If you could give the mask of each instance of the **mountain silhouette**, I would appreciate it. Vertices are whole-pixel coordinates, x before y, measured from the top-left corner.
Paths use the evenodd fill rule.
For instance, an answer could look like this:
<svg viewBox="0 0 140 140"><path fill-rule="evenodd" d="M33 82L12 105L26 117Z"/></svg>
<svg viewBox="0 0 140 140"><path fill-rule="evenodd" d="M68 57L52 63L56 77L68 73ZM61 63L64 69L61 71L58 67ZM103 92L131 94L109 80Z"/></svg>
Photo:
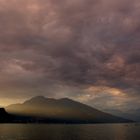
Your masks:
<svg viewBox="0 0 140 140"><path fill-rule="evenodd" d="M35 118L28 116L15 115L13 114L7 113L5 109L4 108L0 108L0 123L24 123L33 122L37 122L38 121L37 118Z"/></svg>
<svg viewBox="0 0 140 140"><path fill-rule="evenodd" d="M44 122L49 123L116 123L131 122L131 121L126 119L109 114L98 110L82 103L72 100L68 98L56 99L50 98L46 98L42 96L37 96L28 100L21 104L16 104L10 105L6 107L6 111L11 114L22 116L24 116L31 119Z"/></svg>
<svg viewBox="0 0 140 140"><path fill-rule="evenodd" d="M10 115L6 112L4 108L0 108L0 122L8 122L6 121L10 120Z"/></svg>

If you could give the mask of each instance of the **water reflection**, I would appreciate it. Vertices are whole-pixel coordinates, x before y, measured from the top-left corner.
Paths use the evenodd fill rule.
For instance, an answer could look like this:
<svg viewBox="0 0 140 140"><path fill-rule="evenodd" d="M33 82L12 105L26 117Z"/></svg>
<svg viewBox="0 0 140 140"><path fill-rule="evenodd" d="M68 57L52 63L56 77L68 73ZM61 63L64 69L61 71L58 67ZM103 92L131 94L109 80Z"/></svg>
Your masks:
<svg viewBox="0 0 140 140"><path fill-rule="evenodd" d="M140 131L140 125L128 124L129 125L123 124L112 124L114 125L109 124L87 125L48 125L26 124L3 124L1 125L0 126L0 140L139 140L140 138L139 129Z"/></svg>

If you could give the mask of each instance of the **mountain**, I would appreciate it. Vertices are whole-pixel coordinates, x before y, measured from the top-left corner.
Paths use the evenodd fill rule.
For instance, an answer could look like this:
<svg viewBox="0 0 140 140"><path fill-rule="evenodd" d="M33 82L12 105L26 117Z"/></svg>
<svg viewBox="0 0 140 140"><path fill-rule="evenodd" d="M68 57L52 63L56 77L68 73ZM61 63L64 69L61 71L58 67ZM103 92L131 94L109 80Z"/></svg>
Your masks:
<svg viewBox="0 0 140 140"><path fill-rule="evenodd" d="M21 104L14 104L6 107L6 111L11 114L14 114L22 116L26 116L34 118L40 118L39 120L43 121L41 122L54 123L115 123L130 122L132 121L119 117L117 117L107 113L105 113L96 109L81 103L72 100L68 98L56 99L50 98L46 98L42 96L38 96L30 99Z"/></svg>
<svg viewBox="0 0 140 140"><path fill-rule="evenodd" d="M110 110L105 110L105 112L111 113L115 115L120 116L124 118L129 118L127 119L133 120L139 122L140 122L140 109L130 109L126 111L118 110L114 109L116 110L112 110L108 109Z"/></svg>
<svg viewBox="0 0 140 140"><path fill-rule="evenodd" d="M23 116L25 115L21 116L23 115L18 115L7 113L5 109L4 108L0 108L0 123L33 123L40 122L41 118L39 117Z"/></svg>
<svg viewBox="0 0 140 140"><path fill-rule="evenodd" d="M10 116L5 110L4 108L0 108L0 122L8 122L6 121L10 120L11 117Z"/></svg>

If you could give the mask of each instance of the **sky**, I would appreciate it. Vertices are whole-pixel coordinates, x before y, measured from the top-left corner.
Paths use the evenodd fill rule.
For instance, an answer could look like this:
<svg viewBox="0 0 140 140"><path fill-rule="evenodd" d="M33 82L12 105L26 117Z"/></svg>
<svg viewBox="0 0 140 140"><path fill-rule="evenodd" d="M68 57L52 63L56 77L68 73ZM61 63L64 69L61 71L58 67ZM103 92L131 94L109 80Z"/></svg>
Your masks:
<svg viewBox="0 0 140 140"><path fill-rule="evenodd" d="M25 100L34 96L41 95L51 98L60 98L67 97L90 105L102 109L118 109L122 110L135 109L139 108L140 104L140 71L140 0L65 0L0 0L0 105L3 106L13 103L22 102Z"/></svg>

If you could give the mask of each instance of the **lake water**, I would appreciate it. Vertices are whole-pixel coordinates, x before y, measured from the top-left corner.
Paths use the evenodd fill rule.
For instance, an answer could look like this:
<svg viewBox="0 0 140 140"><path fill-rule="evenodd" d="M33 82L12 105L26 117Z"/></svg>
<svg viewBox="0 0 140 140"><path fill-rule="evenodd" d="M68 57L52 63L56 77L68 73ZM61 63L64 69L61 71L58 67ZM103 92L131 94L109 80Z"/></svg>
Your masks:
<svg viewBox="0 0 140 140"><path fill-rule="evenodd" d="M0 140L140 140L140 124L109 124L81 125L62 125L42 124L0 124Z"/></svg>

